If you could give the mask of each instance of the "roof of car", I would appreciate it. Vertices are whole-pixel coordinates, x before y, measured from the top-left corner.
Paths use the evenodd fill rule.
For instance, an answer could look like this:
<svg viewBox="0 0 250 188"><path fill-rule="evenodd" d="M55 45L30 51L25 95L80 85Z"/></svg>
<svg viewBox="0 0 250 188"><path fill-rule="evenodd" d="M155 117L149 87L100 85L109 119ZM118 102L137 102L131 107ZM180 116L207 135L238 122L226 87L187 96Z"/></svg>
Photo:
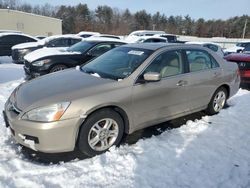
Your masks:
<svg viewBox="0 0 250 188"><path fill-rule="evenodd" d="M160 43L130 43L123 46L124 47L138 48L150 50L156 51L157 50L164 47L170 47L168 48L175 47L181 47L192 48L204 50L209 50L209 49L199 45L190 44L170 43L164 43L158 42Z"/></svg>
<svg viewBox="0 0 250 188"><path fill-rule="evenodd" d="M2 32L4 33L0 33L0 37L12 35L24 36L35 39L35 40L39 40L38 39L32 36L26 34L13 32Z"/></svg>
<svg viewBox="0 0 250 188"><path fill-rule="evenodd" d="M143 49L154 50L154 51L159 49L163 47L172 46L178 46L178 44L166 43L162 43L158 42L160 43L133 43L125 45L125 47L141 48ZM180 43L179 46L181 46Z"/></svg>
<svg viewBox="0 0 250 188"><path fill-rule="evenodd" d="M100 42L118 42L127 43L127 42L120 39L106 37L92 36L93 37L84 38L83 41L87 41Z"/></svg>
<svg viewBox="0 0 250 188"><path fill-rule="evenodd" d="M214 45L219 46L219 44L211 42L195 41L189 41L187 42L186 43L186 44L190 44L203 45L210 44Z"/></svg>

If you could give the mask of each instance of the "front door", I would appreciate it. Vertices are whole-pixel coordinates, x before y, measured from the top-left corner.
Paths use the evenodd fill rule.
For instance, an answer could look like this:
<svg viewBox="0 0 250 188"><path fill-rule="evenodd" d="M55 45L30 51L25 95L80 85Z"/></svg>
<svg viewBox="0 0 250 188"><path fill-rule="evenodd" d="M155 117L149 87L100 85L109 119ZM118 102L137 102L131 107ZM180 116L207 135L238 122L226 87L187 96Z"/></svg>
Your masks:
<svg viewBox="0 0 250 188"><path fill-rule="evenodd" d="M139 80L143 78L143 74L150 72L158 72L161 76L161 80L157 82L136 83L133 88L132 102L133 108L133 115L134 123L139 126L136 128L141 128L145 127L154 123L160 122L183 113L188 110L186 90L188 75L184 73L184 63L181 51L168 51L164 52L154 59L141 75L139 78Z"/></svg>

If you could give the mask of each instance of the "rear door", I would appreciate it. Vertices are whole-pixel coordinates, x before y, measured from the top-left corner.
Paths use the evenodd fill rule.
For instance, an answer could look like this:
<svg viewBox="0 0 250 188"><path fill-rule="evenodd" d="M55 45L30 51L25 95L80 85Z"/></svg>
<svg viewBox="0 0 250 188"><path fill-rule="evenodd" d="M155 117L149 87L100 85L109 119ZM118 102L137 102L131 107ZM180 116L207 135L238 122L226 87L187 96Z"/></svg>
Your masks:
<svg viewBox="0 0 250 188"><path fill-rule="evenodd" d="M206 51L195 49L191 50L185 50L186 57L188 64L189 73L188 82L188 88L186 91L186 93L188 97L189 105L188 103L189 109L189 110L193 110L203 108L207 106L213 94L222 81L221 77L222 73L222 71L215 59Z"/></svg>

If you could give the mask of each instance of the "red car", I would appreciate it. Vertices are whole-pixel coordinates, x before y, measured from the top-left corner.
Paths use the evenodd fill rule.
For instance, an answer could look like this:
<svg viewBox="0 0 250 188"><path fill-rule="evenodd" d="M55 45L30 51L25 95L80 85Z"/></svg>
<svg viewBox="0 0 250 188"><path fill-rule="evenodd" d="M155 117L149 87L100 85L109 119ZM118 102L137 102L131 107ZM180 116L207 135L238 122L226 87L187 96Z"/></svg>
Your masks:
<svg viewBox="0 0 250 188"><path fill-rule="evenodd" d="M233 53L224 57L227 61L236 62L238 65L240 73L241 81L242 84L246 84L249 85L250 83L250 54L248 53Z"/></svg>

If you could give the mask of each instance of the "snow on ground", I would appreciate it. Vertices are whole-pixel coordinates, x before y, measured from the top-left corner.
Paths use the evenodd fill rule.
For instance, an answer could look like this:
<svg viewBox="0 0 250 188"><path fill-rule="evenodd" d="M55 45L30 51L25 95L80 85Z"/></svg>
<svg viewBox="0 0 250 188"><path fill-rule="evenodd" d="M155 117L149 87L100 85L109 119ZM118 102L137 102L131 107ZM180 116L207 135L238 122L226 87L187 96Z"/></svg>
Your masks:
<svg viewBox="0 0 250 188"><path fill-rule="evenodd" d="M142 139L132 145L125 144L118 148L111 148L111 151L99 156L93 158L82 160L75 160L68 162L48 165L32 161L26 158L22 153L19 146L14 142L9 131L5 128L2 115L0 115L0 187L92 187L166 187L170 188L182 187L203 188L220 187L225 188L250 187L250 126L249 122L250 118L250 92L246 90L241 90L229 102L230 107L223 110L220 114L212 116L204 116L201 120L189 121L184 125L179 128L166 131L160 135L146 139ZM23 79L7 82L0 84L0 111L2 111L4 104L10 93ZM15 69L9 69L8 75L15 74Z"/></svg>
<svg viewBox="0 0 250 188"><path fill-rule="evenodd" d="M23 65L9 64L0 64L0 84L10 81L16 80L22 78L24 78L24 74Z"/></svg>
<svg viewBox="0 0 250 188"><path fill-rule="evenodd" d="M12 62L12 58L9 56L0 56L0 65L3 64L13 63Z"/></svg>

